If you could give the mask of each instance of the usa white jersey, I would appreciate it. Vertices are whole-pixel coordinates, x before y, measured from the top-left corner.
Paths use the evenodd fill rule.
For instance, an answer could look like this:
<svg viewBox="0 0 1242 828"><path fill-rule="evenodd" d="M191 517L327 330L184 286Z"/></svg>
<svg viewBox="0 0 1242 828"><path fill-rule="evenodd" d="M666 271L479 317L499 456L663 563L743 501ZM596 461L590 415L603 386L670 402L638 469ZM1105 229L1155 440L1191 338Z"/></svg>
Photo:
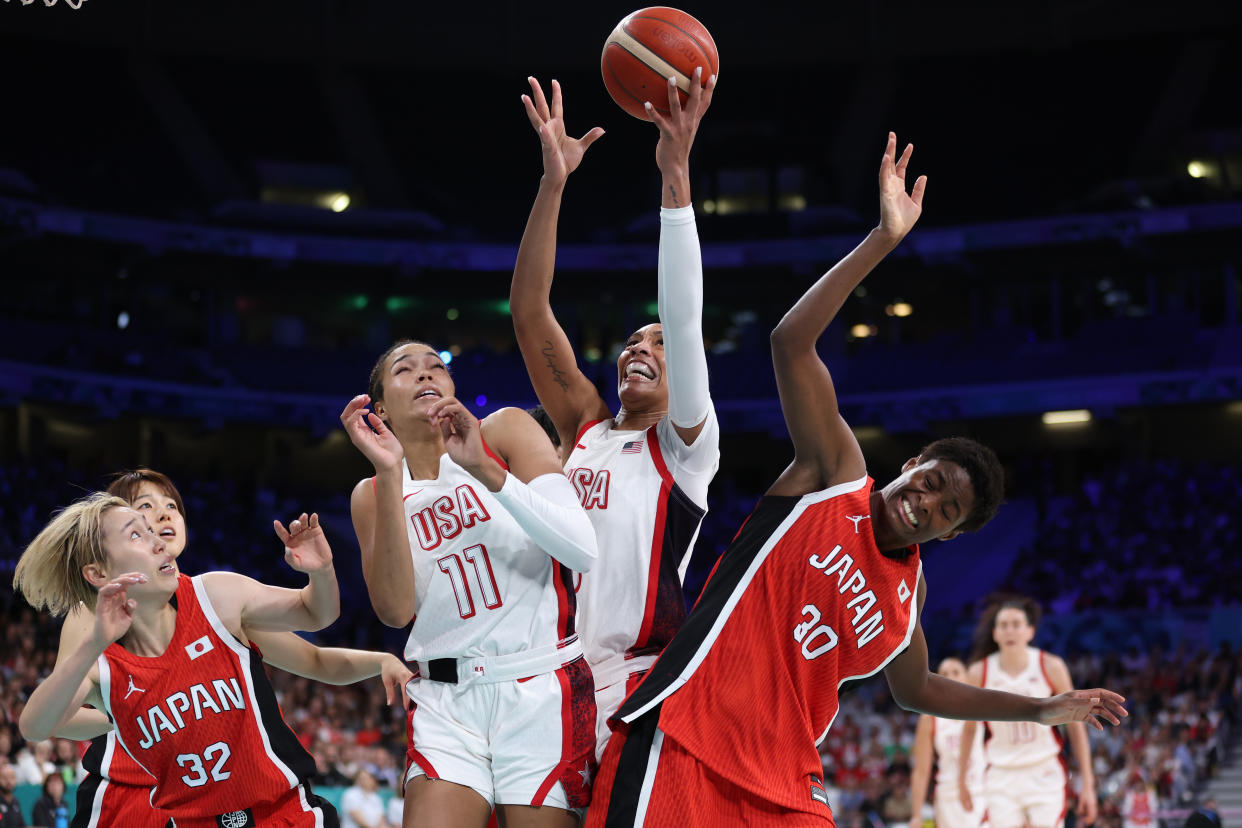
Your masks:
<svg viewBox="0 0 1242 828"><path fill-rule="evenodd" d="M667 417L644 431L613 430L611 419L588 424L579 432L565 469L596 532L600 557L590 572L581 576L578 592L580 604L579 629L586 656L596 675L596 688L608 686L629 671L647 668L686 618L682 579L707 506L707 490L719 463L719 425L712 409L692 446L684 443Z"/></svg>
<svg viewBox="0 0 1242 828"><path fill-rule="evenodd" d="M403 500L415 577L416 615L404 654L407 661L428 661L438 658L490 657L553 645L575 635L575 598L570 570L539 547L484 485L445 454L441 455L438 476L433 480L413 480L403 459Z"/></svg>
<svg viewBox="0 0 1242 828"><path fill-rule="evenodd" d="M1030 722L987 722L985 740L988 765L1009 768L1032 765L1059 755L1061 751L1061 737L1054 728ZM990 654L984 661L983 687L1036 698L1046 698L1053 695L1053 688L1044 668L1044 651L1034 647L1027 647L1027 664L1018 675L1008 674L1000 668L999 653Z"/></svg>
<svg viewBox="0 0 1242 828"><path fill-rule="evenodd" d="M937 797L949 796L955 799L958 797L959 755L964 720L933 718L933 742L937 765L935 780L937 788ZM966 779L968 790L975 792L981 791L983 786L982 772L983 758L983 728L976 728L974 740L971 749Z"/></svg>

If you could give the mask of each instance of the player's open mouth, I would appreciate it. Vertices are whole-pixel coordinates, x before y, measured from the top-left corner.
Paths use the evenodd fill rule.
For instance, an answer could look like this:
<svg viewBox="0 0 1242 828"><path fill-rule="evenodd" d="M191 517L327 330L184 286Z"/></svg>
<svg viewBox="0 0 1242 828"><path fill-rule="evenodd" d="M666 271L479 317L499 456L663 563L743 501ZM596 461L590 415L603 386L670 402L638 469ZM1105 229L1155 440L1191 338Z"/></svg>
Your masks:
<svg viewBox="0 0 1242 828"><path fill-rule="evenodd" d="M159 567L157 571L161 574L175 574L176 570L174 562L170 559Z"/></svg>
<svg viewBox="0 0 1242 828"><path fill-rule="evenodd" d="M427 388L417 394L415 399L421 399L425 397L432 397L439 398L442 396L438 390L434 388Z"/></svg>
<svg viewBox="0 0 1242 828"><path fill-rule="evenodd" d="M176 536L175 530L169 527L160 530L159 535L162 538L172 538Z"/></svg>
<svg viewBox="0 0 1242 828"><path fill-rule="evenodd" d="M632 361L626 367L624 376L627 379L638 376L646 380L655 380L655 373L653 369L644 363L636 361Z"/></svg>
<svg viewBox="0 0 1242 828"><path fill-rule="evenodd" d="M904 496L900 501L903 513L911 528L918 529L919 523L909 502Z"/></svg>

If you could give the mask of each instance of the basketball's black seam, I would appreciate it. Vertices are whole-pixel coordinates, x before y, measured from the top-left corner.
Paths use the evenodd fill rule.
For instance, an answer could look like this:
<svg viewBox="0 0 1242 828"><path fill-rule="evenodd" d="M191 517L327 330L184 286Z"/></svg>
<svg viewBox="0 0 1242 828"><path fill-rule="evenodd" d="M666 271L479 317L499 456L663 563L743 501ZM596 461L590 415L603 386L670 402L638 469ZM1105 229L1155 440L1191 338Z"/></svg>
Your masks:
<svg viewBox="0 0 1242 828"><path fill-rule="evenodd" d="M641 104L648 101L638 97L627 88L612 68L610 62L606 60L603 63L616 82L616 86L635 101ZM658 76L657 72L649 66L638 55L627 49L621 44L615 41L610 41L610 45L615 46L630 55L641 64L649 69ZM666 107L661 108L652 101L653 108L662 115L669 115L671 110Z"/></svg>
<svg viewBox="0 0 1242 828"><path fill-rule="evenodd" d="M652 20L667 24L671 27L676 29L694 42L708 59L710 64L710 52L706 49L701 41L694 35L676 24L658 17L643 16L631 18L633 20ZM708 67L712 74L718 73L718 67ZM717 62L718 60L718 52L715 48L714 39L713 41L713 51L717 51ZM626 30L627 35L633 37L635 36Z"/></svg>

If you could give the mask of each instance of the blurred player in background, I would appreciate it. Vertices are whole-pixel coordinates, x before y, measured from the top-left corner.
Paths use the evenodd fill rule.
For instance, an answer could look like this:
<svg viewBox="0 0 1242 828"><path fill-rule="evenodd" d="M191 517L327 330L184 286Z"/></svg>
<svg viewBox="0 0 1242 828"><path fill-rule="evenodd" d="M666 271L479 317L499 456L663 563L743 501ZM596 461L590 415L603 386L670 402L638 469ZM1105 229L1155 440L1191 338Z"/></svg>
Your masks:
<svg viewBox="0 0 1242 828"><path fill-rule="evenodd" d="M984 818L982 803L978 799L982 789L982 756L973 752L965 785L975 799L974 808L966 809L961 804L958 785L960 737L964 722L960 720L939 718L924 714L919 717L911 758L911 799L912 817L909 828L923 828L923 809L934 762L936 772L933 798L936 828L979 828ZM961 682L966 681L966 667L960 659L950 657L942 660L936 672L945 678ZM975 743L981 744L982 733L976 729Z"/></svg>
<svg viewBox="0 0 1242 828"><path fill-rule="evenodd" d="M655 155L662 179L657 291L659 320L630 334L617 360L619 409L614 415L591 381L579 370L571 343L552 312L549 296L554 275L558 218L564 186L588 148L604 131L597 127L578 140L566 135L560 84L554 79L550 104L537 80L530 78L531 95L523 97L527 114L541 141L544 171L519 250L509 300L518 343L538 398L560 436L566 471L595 529L600 545L600 563L579 585L582 639L595 679L599 716L596 730L598 755L608 739L607 719L650 666L686 617L682 583L695 537L707 508L707 489L719 465L719 430L710 394L701 324L703 299L702 264L689 184L689 156L699 124L711 101L715 79L701 87L701 70L692 78L689 102L682 108L673 81L668 86L671 114L666 118L651 112L660 133Z"/></svg>
<svg viewBox="0 0 1242 828"><path fill-rule="evenodd" d="M576 632L573 573L589 570L597 557L595 534L541 426L521 409L500 409L480 422L456 399L454 382L435 348L403 340L381 355L371 373L368 392L352 399L340 417L352 441L374 465L376 475L358 482L350 501L368 592L381 622L397 628L413 623L404 655L419 665L419 676L407 689L414 704L409 719L404 825L445 828L485 826L494 805L503 823L512 826L572 826L578 823L577 810L588 804L595 715L593 684Z"/></svg>
<svg viewBox="0 0 1242 828"><path fill-rule="evenodd" d="M984 735L985 772L984 779L984 801L990 828L1060 828L1068 806L1068 771L1062 757L1062 737L1054 728L1030 722L986 721ZM986 609L977 626L967 681L976 686L1042 699L1074 689L1066 664L1060 657L1031 646L1041 615L1040 606L1030 599L1018 597L994 603ZM1080 722L1069 722L1067 728L1081 780L1077 813L1082 825L1094 824L1099 809L1088 735ZM967 808L973 803L972 792L964 788L965 770L971 761L977 721L965 724L961 737L964 747L959 756L959 797Z"/></svg>

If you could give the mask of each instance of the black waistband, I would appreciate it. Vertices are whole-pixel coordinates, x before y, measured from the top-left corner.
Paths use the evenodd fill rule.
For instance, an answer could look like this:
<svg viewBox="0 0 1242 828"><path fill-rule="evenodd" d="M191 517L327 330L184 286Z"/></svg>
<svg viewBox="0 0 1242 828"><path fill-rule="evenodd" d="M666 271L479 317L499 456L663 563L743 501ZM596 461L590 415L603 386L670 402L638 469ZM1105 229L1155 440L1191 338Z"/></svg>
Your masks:
<svg viewBox="0 0 1242 828"><path fill-rule="evenodd" d="M456 659L450 658L431 659L427 664L428 668L428 674L421 677L433 681L454 684L458 683L457 663Z"/></svg>

